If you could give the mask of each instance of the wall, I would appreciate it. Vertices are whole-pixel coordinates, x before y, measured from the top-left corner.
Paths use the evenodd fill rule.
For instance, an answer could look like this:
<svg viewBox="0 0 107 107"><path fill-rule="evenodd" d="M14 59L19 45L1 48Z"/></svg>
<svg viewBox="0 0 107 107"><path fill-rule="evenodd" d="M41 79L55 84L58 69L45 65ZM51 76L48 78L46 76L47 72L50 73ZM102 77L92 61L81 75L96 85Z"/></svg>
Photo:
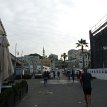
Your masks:
<svg viewBox="0 0 107 107"><path fill-rule="evenodd" d="M98 79L107 80L107 68L100 68L98 69L88 69L88 72L92 74L92 76L97 78Z"/></svg>

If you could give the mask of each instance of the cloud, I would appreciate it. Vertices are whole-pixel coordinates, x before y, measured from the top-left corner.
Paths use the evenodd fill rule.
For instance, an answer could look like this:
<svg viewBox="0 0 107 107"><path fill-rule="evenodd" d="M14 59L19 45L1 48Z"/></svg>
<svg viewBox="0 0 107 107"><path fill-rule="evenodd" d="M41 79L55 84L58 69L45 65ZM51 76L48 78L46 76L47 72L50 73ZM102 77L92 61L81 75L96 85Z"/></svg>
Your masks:
<svg viewBox="0 0 107 107"><path fill-rule="evenodd" d="M89 41L89 36L88 32L91 27L95 24L105 15L107 8L105 4L107 3L105 0L92 0L88 1L84 0L8 0L0 0L0 17L6 30L8 39L9 39L10 45L10 50L13 54L14 52L14 48L17 41L18 46L18 50L21 51L23 50L24 54L37 53L43 54L42 53L42 49L44 45L48 55L53 52L55 55L55 53L59 55L59 57L61 53L66 52L71 48L75 48L75 42L81 38L85 39Z"/></svg>

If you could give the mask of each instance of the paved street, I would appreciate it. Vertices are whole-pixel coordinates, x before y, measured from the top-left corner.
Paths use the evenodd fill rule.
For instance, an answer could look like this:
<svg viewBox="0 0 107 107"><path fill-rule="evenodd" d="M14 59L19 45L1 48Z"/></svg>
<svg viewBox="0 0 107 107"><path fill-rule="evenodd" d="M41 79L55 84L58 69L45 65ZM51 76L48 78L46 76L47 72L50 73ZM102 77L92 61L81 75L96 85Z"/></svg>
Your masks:
<svg viewBox="0 0 107 107"><path fill-rule="evenodd" d="M85 107L84 99L83 96L83 92L79 82L77 81L76 80L73 84L72 80L68 81L65 77L63 77L59 80L55 79L56 80L49 80L48 83L47 87L45 87L44 88L42 79L35 79L27 80L29 85L29 89L28 93L17 106L18 107ZM92 93L92 103L91 107L107 107L107 81L101 80L93 80L92 83L93 90Z"/></svg>

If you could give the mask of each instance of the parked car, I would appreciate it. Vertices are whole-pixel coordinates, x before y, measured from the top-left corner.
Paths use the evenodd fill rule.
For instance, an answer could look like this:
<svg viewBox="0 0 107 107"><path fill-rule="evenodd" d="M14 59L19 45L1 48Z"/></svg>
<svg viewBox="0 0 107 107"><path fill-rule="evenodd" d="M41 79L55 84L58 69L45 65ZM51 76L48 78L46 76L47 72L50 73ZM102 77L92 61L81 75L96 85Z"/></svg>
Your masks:
<svg viewBox="0 0 107 107"><path fill-rule="evenodd" d="M35 75L34 73L35 79L39 79L42 78L42 74L43 75L41 71L36 72Z"/></svg>

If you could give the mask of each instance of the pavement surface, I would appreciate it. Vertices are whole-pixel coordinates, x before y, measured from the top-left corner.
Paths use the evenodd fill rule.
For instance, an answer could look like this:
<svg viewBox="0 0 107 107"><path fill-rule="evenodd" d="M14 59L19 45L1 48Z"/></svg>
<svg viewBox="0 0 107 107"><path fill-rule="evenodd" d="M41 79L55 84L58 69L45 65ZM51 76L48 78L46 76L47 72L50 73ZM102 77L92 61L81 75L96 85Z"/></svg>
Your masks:
<svg viewBox="0 0 107 107"><path fill-rule="evenodd" d="M74 83L71 79L70 81L65 78L67 77L61 76L60 80L56 79L54 79L48 80L48 83L46 87L44 86L43 81L42 79L31 79L27 80L29 87L28 93L19 103L16 107L85 107L84 96L81 86L78 80L75 80ZM107 81L105 80L100 80L94 79L92 82L92 103L91 107L107 107Z"/></svg>

